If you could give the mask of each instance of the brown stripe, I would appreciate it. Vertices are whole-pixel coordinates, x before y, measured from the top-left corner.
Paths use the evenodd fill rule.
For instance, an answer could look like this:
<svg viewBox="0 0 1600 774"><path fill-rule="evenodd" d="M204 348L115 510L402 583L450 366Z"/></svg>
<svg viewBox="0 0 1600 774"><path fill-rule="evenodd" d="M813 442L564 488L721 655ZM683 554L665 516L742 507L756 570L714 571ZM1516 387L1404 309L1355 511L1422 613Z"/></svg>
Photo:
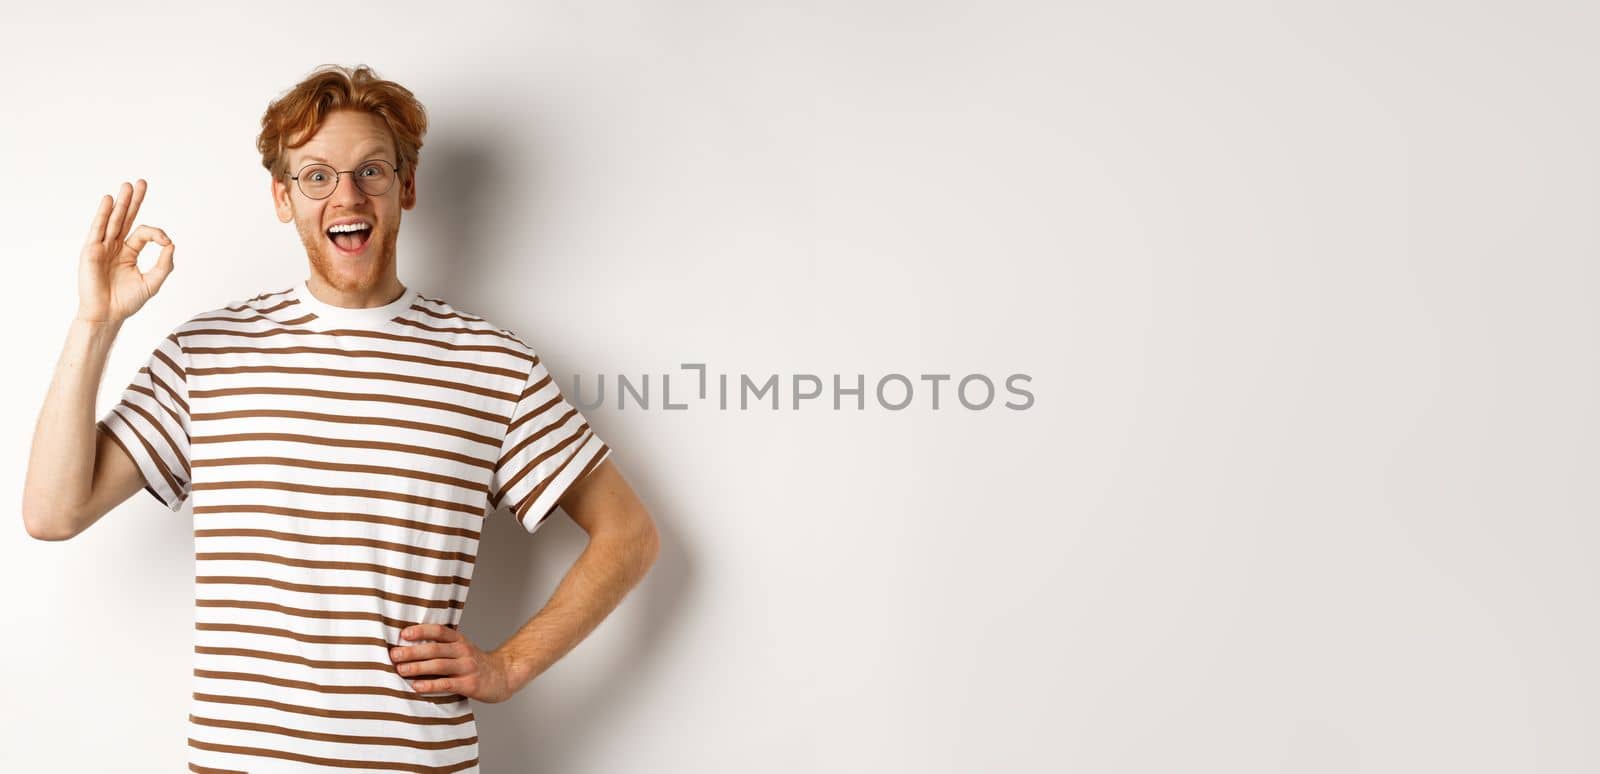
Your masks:
<svg viewBox="0 0 1600 774"><path fill-rule="evenodd" d="M202 315L191 318L189 322L222 322L245 323L263 321L281 324L289 321L281 321L256 311L256 313L247 316L237 317L222 315ZM244 311L248 309L255 311L252 307L224 307L224 311ZM269 307L267 311L274 311L289 304L279 304ZM188 335L186 331L181 335Z"/></svg>
<svg viewBox="0 0 1600 774"><path fill-rule="evenodd" d="M195 553L196 561L222 560L227 561L256 561L308 568L361 571L445 585L470 586L470 580L460 576L444 576L418 572L369 563L302 559L263 553L239 552Z"/></svg>
<svg viewBox="0 0 1600 774"><path fill-rule="evenodd" d="M488 321L484 318L455 310L447 313L435 310L426 306L421 306L414 304L412 308L422 311L437 319L458 319L468 322L481 322L488 325ZM418 300L447 307L451 306L446 301L429 297L419 294Z"/></svg>
<svg viewBox="0 0 1600 774"><path fill-rule="evenodd" d="M287 295L294 289L292 287L277 291L270 291L264 292L246 301L245 303L238 306L228 306L223 308L230 311L240 311L255 308L249 305L254 302L269 298L273 296L285 296L284 302L295 303Z"/></svg>
<svg viewBox="0 0 1600 774"><path fill-rule="evenodd" d="M220 599L196 599L195 604L197 608L242 609L262 610L321 620L356 620L377 621L396 630L396 644L399 640L398 631L417 622L366 611L329 611L290 607L281 604L246 600ZM453 625L447 624L451 628L458 628Z"/></svg>
<svg viewBox="0 0 1600 774"><path fill-rule="evenodd" d="M314 314L306 312L296 317L275 317L269 315L283 309L290 309L290 315L301 310L293 308L299 303L290 299L259 309L247 306L225 307L221 311L252 311L256 313L238 318L224 315L208 315L191 318L190 322L213 322L236 323L268 322L280 325L297 325L306 323L317 318Z"/></svg>
<svg viewBox="0 0 1600 774"><path fill-rule="evenodd" d="M314 367L280 366L270 365L266 366L247 366L196 368L190 369L189 374L204 375L249 373L286 373L344 378L381 380L426 386L484 396L512 402L517 399L517 394L454 380L436 379L400 373L389 373L364 370L348 370Z"/></svg>
<svg viewBox="0 0 1600 774"><path fill-rule="evenodd" d="M525 388L518 398L519 402L526 399L541 390L553 381L552 377L547 371L546 374L536 383Z"/></svg>
<svg viewBox="0 0 1600 774"><path fill-rule="evenodd" d="M414 481L424 481L456 487L478 493L487 493L487 482L470 480L419 470L409 470L390 466L344 463L273 456L253 456L249 457L227 457L197 460L193 464L197 467L218 467L242 465L276 465L293 468L387 475Z"/></svg>
<svg viewBox="0 0 1600 774"><path fill-rule="evenodd" d="M351 537L320 536L264 529L238 528L198 529L192 531L196 539L212 537L257 537L320 545L340 545L369 547L411 554L431 558L475 563L475 555L463 552L436 550L413 545L367 538Z"/></svg>
<svg viewBox="0 0 1600 774"><path fill-rule="evenodd" d="M331 328L324 331L294 331L294 333L311 334L322 334L322 336L364 336L373 339L392 339L410 344L422 344L456 352L468 352L475 350L486 352L513 353L495 345L457 344L451 338L442 341L424 336L396 336L378 331L370 331L364 328ZM388 319L396 325L408 325L412 328L427 329L427 326L419 325L408 319L413 311L422 308L414 304L403 312ZM299 323L317 318L312 312L307 317L295 322ZM515 336L500 336L504 339L522 344ZM494 333L486 329L475 329L474 333ZM525 361L528 356L524 353L517 353L517 357ZM523 349L529 349L523 344Z"/></svg>
<svg viewBox="0 0 1600 774"><path fill-rule="evenodd" d="M225 346L207 347L184 346L183 351L190 355L250 354L264 356L300 354L318 354L341 358L370 358L457 369L516 378L524 376L523 372L481 364L470 360L446 360L399 352L375 350L306 346L272 347ZM491 351L531 361L532 357L524 353L497 347L462 345L448 345L419 338L395 336L391 334L373 334L379 337L408 343L429 344L453 350ZM280 329L271 333L296 333L308 335L328 335L322 332ZM187 331L185 335L199 335L199 331ZM369 331L350 331L352 335L356 333L374 333ZM218 333L230 333L226 331L214 331Z"/></svg>
<svg viewBox="0 0 1600 774"><path fill-rule="evenodd" d="M265 307L258 308L257 311L263 315L266 315L287 308L295 308L301 306L299 302L292 298L286 298ZM227 307L231 311L240 311L245 307ZM301 319L308 319L312 317L311 313L307 313Z"/></svg>
<svg viewBox="0 0 1600 774"><path fill-rule="evenodd" d="M323 398L333 400L362 401L398 405L414 406L470 416L503 425L507 420L505 415L471 409L454 403L379 393L359 393L301 388L256 386L190 391L190 398L242 395L280 395Z"/></svg>
<svg viewBox="0 0 1600 774"><path fill-rule="evenodd" d="M389 647L390 643L375 637L309 634L271 627L241 624L196 622L195 629L201 631L222 631L280 637L311 643L328 644L361 645L376 647Z"/></svg>
<svg viewBox="0 0 1600 774"><path fill-rule="evenodd" d="M388 525L441 535L478 539L480 532L476 529L452 527L404 518L346 512L329 512L262 504L229 504L225 505L198 505L193 509L196 514L268 513L329 521L350 521ZM475 555L468 554L469 559Z"/></svg>
<svg viewBox="0 0 1600 774"><path fill-rule="evenodd" d="M475 466L493 469L493 464L479 457L414 445L359 439L339 439L297 434L256 432L198 436L191 436L190 444L264 440L314 444L350 448L390 450L437 457ZM443 426L399 420L382 420L357 417L346 417L350 423L392 426L438 431L442 434L463 438L499 448L504 438L497 439ZM199 414L192 418L197 421L269 416L320 419L341 421L336 415L315 414L308 412L265 410L244 410L230 412Z"/></svg>
<svg viewBox="0 0 1600 774"><path fill-rule="evenodd" d="M363 736L307 731L261 723L217 719L198 716L191 713L188 719L197 725L274 734L307 740L351 744L387 745L426 750L441 750L473 745L479 741L477 735L442 741L422 741L395 737Z"/></svg>
<svg viewBox="0 0 1600 774"><path fill-rule="evenodd" d="M455 704L465 701L467 697L455 693L440 697L426 696L410 691L373 686L328 685L242 672L207 670L197 668L193 670L195 677L262 683L281 687L311 691L319 693L341 695L365 695L386 696L435 704Z"/></svg>
<svg viewBox="0 0 1600 774"><path fill-rule="evenodd" d="M343 487L329 487L264 480L239 480L235 481L192 483L191 489L197 491L213 491L243 489L266 489L317 494L347 496L396 501L453 511L482 517L483 507L469 504L396 492Z"/></svg>
<svg viewBox="0 0 1600 774"><path fill-rule="evenodd" d="M218 584L264 586L289 591L320 595L370 596L397 603L427 608L458 609L464 607L464 601L459 599L438 600L400 594L372 588L355 586L338 586L296 583L269 578L250 576L198 576L193 580L197 584Z"/></svg>
<svg viewBox="0 0 1600 774"><path fill-rule="evenodd" d="M353 761L334 759L260 748L202 742L189 737L188 742L190 746L209 751L274 758L341 768L373 768L411 772L418 774L452 774L478 765L479 757L446 766L428 766L390 761Z"/></svg>
<svg viewBox="0 0 1600 774"><path fill-rule="evenodd" d="M492 329L461 327L438 327L410 319L396 319L397 324L413 327L422 330L439 333L455 333L492 336L502 338L520 344L523 343L511 334L498 330ZM410 309L423 311L438 317L440 316L425 308L414 305Z"/></svg>
<svg viewBox="0 0 1600 774"><path fill-rule="evenodd" d="M250 774L243 771L205 767L191 762L188 765L189 770L198 774Z"/></svg>
<svg viewBox="0 0 1600 774"><path fill-rule="evenodd" d="M320 660L254 649L232 647L195 645L194 652L198 654L247 657L296 664L321 669L343 669L379 671L399 676L394 664L388 664L376 662Z"/></svg>
<svg viewBox="0 0 1600 774"><path fill-rule="evenodd" d="M303 706L263 699L199 693L192 693L194 700L214 703L253 706L319 717L400 722L418 725L460 725L475 721L475 716L472 711L452 717L414 716L387 712L356 710L342 710Z"/></svg>
<svg viewBox="0 0 1600 774"><path fill-rule="evenodd" d="M430 424L426 422L413 422L392 417L358 416L351 414L325 414L314 411L291 411L287 409L241 409L237 411L216 411L204 414L196 414L189 418L196 422L214 419L245 419L249 417L284 417L288 419L318 419L318 421L357 425L381 425L411 430L424 430L474 441L498 448L504 438L493 438L446 425ZM372 448L385 448L373 442ZM503 416L499 424L506 424ZM287 434L285 438L299 438Z"/></svg>

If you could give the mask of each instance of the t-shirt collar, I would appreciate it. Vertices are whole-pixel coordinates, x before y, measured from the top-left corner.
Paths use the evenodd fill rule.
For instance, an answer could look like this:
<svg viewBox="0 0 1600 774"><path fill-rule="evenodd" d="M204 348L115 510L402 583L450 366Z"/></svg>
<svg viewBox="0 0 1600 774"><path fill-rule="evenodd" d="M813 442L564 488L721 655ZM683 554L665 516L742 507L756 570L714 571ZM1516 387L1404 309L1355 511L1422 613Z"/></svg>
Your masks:
<svg viewBox="0 0 1600 774"><path fill-rule="evenodd" d="M317 299L310 291L307 285L308 279L302 279L294 287L295 298L308 311L315 314L317 319L310 322L314 327L321 323L328 327L380 328L394 318L403 314L412 306L418 294L414 288L406 287L399 298L383 306L354 308L333 306Z"/></svg>

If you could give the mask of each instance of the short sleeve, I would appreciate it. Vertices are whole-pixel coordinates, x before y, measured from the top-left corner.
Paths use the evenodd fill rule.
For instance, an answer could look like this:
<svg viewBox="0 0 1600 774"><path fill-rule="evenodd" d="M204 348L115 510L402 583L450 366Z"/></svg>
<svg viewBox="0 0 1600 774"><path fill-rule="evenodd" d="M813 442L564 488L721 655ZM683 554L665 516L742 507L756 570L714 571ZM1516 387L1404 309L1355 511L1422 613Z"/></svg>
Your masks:
<svg viewBox="0 0 1600 774"><path fill-rule="evenodd" d="M187 382L187 358L174 330L157 344L146 363L134 376L116 403L97 422L97 428L108 435L135 463L143 476L146 490L171 511L179 511L190 490L190 424Z"/></svg>
<svg viewBox="0 0 1600 774"><path fill-rule="evenodd" d="M604 461L611 451L580 412L567 402L538 356L534 354L530 370L511 416L492 476L490 502L496 506L502 502L510 509L527 532L532 533L542 525L568 488Z"/></svg>

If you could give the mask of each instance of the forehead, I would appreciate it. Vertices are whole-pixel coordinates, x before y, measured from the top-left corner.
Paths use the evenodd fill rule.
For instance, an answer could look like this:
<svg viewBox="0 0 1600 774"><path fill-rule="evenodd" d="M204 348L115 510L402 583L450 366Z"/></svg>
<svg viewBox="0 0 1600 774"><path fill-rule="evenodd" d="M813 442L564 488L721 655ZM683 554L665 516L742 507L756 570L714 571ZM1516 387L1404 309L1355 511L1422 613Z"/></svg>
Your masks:
<svg viewBox="0 0 1600 774"><path fill-rule="evenodd" d="M322 161L332 163L352 163L379 157L394 161L394 145L388 128L380 118L370 113L359 111L340 110L325 116L322 124L305 144L287 151L292 164L312 161Z"/></svg>

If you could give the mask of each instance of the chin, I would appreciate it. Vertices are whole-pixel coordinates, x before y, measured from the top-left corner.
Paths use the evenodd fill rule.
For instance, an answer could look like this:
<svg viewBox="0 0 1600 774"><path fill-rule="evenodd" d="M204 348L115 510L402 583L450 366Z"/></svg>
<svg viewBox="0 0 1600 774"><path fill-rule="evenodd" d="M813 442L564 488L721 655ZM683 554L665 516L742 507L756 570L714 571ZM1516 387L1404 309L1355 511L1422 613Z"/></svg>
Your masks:
<svg viewBox="0 0 1600 774"><path fill-rule="evenodd" d="M312 270L325 284L343 291L353 291L369 288L381 284L394 265L395 250L393 241L383 235L370 240L361 253L353 256L344 254L330 244L307 245Z"/></svg>

